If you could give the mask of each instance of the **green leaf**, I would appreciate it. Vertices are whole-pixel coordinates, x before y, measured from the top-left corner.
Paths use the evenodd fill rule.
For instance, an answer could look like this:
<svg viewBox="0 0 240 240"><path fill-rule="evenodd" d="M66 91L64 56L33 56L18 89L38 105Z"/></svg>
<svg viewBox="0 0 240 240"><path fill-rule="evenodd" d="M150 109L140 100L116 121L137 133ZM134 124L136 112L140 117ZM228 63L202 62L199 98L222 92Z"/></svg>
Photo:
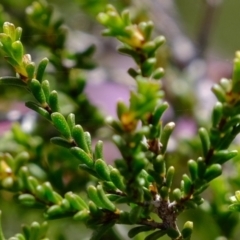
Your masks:
<svg viewBox="0 0 240 240"><path fill-rule="evenodd" d="M197 162L193 160L189 160L188 162L188 166L192 182L193 182L197 179L198 175L198 167Z"/></svg>
<svg viewBox="0 0 240 240"><path fill-rule="evenodd" d="M86 209L84 209L76 213L73 217L74 220L83 221L85 221L90 218L89 211Z"/></svg>
<svg viewBox="0 0 240 240"><path fill-rule="evenodd" d="M40 83L42 82L44 73L46 68L49 61L47 58L43 58L40 62L37 68L36 77L36 78Z"/></svg>
<svg viewBox="0 0 240 240"><path fill-rule="evenodd" d="M116 209L116 208L115 204L111 201L110 201L106 195L106 194L103 189L101 185L99 185L98 184L97 189L98 196L104 208L114 212Z"/></svg>
<svg viewBox="0 0 240 240"><path fill-rule="evenodd" d="M153 72L157 61L156 58L151 58L147 59L142 65L141 68L142 76L147 77L151 76L151 75Z"/></svg>
<svg viewBox="0 0 240 240"><path fill-rule="evenodd" d="M94 186L90 185L87 189L88 197L91 198L89 199L93 201L93 203L95 203L97 207L101 207L104 208L104 206L102 202L99 197L98 192L96 188Z"/></svg>
<svg viewBox="0 0 240 240"><path fill-rule="evenodd" d="M157 69L153 71L152 76L152 78L157 80L162 78L164 76L165 72L163 68L157 68Z"/></svg>
<svg viewBox="0 0 240 240"><path fill-rule="evenodd" d="M115 223L113 222L115 221L110 221L112 222L106 223L98 227L97 228L93 233L90 240L98 240L108 232L106 231L110 231L108 230L113 227Z"/></svg>
<svg viewBox="0 0 240 240"><path fill-rule="evenodd" d="M5 53L6 55L7 53L7 57L11 57L12 56L11 49L12 41L10 37L10 36L7 35L3 33L0 33L0 48L2 48L2 49Z"/></svg>
<svg viewBox="0 0 240 240"><path fill-rule="evenodd" d="M134 206L129 213L129 220L132 224L136 224L140 219L143 212L143 207L141 206Z"/></svg>
<svg viewBox="0 0 240 240"><path fill-rule="evenodd" d="M111 180L115 186L119 189L124 192L126 188L126 187L123 181L123 178L120 173L116 168L113 168L110 172L110 176Z"/></svg>
<svg viewBox="0 0 240 240"><path fill-rule="evenodd" d="M30 102L26 102L25 105L27 107L38 113L38 114L42 116L48 120L51 121L50 113L45 109L36 104L37 103L32 102L28 101Z"/></svg>
<svg viewBox="0 0 240 240"><path fill-rule="evenodd" d="M206 169L206 165L205 160L201 157L200 156L197 160L198 170L198 177L199 179L203 179Z"/></svg>
<svg viewBox="0 0 240 240"><path fill-rule="evenodd" d="M11 86L22 87L27 89L27 84L21 80L22 79L15 77L8 76L4 77L0 77L0 86L3 85L7 85Z"/></svg>
<svg viewBox="0 0 240 240"><path fill-rule="evenodd" d="M2 212L0 209L0 240L5 240L5 238L3 234L2 225Z"/></svg>
<svg viewBox="0 0 240 240"><path fill-rule="evenodd" d="M88 207L89 205L89 210L91 214L94 218L100 218L102 214L102 210L98 208L96 204L92 201L89 201Z"/></svg>
<svg viewBox="0 0 240 240"><path fill-rule="evenodd" d="M47 102L49 102L50 89L50 85L48 80L44 80L41 84L45 97Z"/></svg>
<svg viewBox="0 0 240 240"><path fill-rule="evenodd" d="M157 231L156 231L147 236L144 240L157 240L161 237L165 235L167 232L166 230L159 230Z"/></svg>
<svg viewBox="0 0 240 240"><path fill-rule="evenodd" d="M72 134L73 127L75 126L75 115L72 113L70 113L67 117L67 121L69 128Z"/></svg>
<svg viewBox="0 0 240 240"><path fill-rule="evenodd" d="M154 41L156 45L156 50L158 48L166 42L166 40L164 36L160 36L156 37L153 41Z"/></svg>
<svg viewBox="0 0 240 240"><path fill-rule="evenodd" d="M240 191L236 191L235 194L236 199L240 204Z"/></svg>
<svg viewBox="0 0 240 240"><path fill-rule="evenodd" d="M69 202L71 206L74 210L79 210L88 209L88 206L81 197L71 192L69 192L64 195L64 196Z"/></svg>
<svg viewBox="0 0 240 240"><path fill-rule="evenodd" d="M35 76L35 63L31 62L27 64L26 69L28 77L28 79L33 79Z"/></svg>
<svg viewBox="0 0 240 240"><path fill-rule="evenodd" d="M46 182L42 184L42 186L44 189L45 195L48 201L54 203L54 204L58 204L62 201L62 197L58 194L55 192L54 191L50 183L48 182Z"/></svg>
<svg viewBox="0 0 240 240"><path fill-rule="evenodd" d="M92 156L92 147L91 136L89 132L84 132L84 135L86 142L88 150L88 154L89 152Z"/></svg>
<svg viewBox="0 0 240 240"><path fill-rule="evenodd" d="M154 169L160 176L165 177L166 171L166 166L165 161L163 155L159 154L161 155L158 155L153 163Z"/></svg>
<svg viewBox="0 0 240 240"><path fill-rule="evenodd" d="M184 225L182 231L181 231L183 239L190 239L191 235L193 231L193 222L189 221L187 221Z"/></svg>
<svg viewBox="0 0 240 240"><path fill-rule="evenodd" d="M213 111L212 112L212 123L213 127L218 127L218 125L222 117L223 113L223 104L221 102L217 102L214 107Z"/></svg>
<svg viewBox="0 0 240 240"><path fill-rule="evenodd" d="M230 205L229 205L228 209L233 212L240 212L240 203L234 203Z"/></svg>
<svg viewBox="0 0 240 240"><path fill-rule="evenodd" d="M53 219L62 217L64 213L64 210L58 205L51 205L53 206L49 207L46 213L45 217L48 219Z"/></svg>
<svg viewBox="0 0 240 240"><path fill-rule="evenodd" d="M207 130L204 128L200 128L199 131L199 135L201 140L202 146L203 155L205 158L208 154L208 152L210 148L210 140Z"/></svg>
<svg viewBox="0 0 240 240"><path fill-rule="evenodd" d="M186 197L191 191L192 189L192 182L188 175L187 174L183 174L183 190Z"/></svg>
<svg viewBox="0 0 240 240"><path fill-rule="evenodd" d="M209 182L215 178L221 175L222 173L222 168L220 164L212 164L212 165L208 167L205 173L204 178L205 180Z"/></svg>
<svg viewBox="0 0 240 240"><path fill-rule="evenodd" d="M226 95L223 88L218 84L214 84L212 88L212 90L215 95L219 101L223 103L226 102Z"/></svg>
<svg viewBox="0 0 240 240"><path fill-rule="evenodd" d="M178 239L176 238L180 237L180 232L178 230L171 228L170 227L167 231L167 235L172 239Z"/></svg>
<svg viewBox="0 0 240 240"><path fill-rule="evenodd" d="M236 53L236 56L234 60L234 66L232 80L232 91L235 93L239 94L240 78L240 53L238 50Z"/></svg>
<svg viewBox="0 0 240 240"><path fill-rule="evenodd" d="M91 156L83 150L78 147L74 147L70 149L72 150L71 151L74 156L82 163L87 165L90 168L94 167L93 166L93 161Z"/></svg>
<svg viewBox="0 0 240 240"><path fill-rule="evenodd" d="M3 32L8 35L11 39L12 41L16 41L16 35L15 30L16 32L15 25L9 22L4 22L3 27Z"/></svg>
<svg viewBox="0 0 240 240"><path fill-rule="evenodd" d="M84 131L81 125L75 125L72 130L72 136L78 147L84 150L84 152L89 153L88 145L86 141Z"/></svg>
<svg viewBox="0 0 240 240"><path fill-rule="evenodd" d="M22 204L26 206L31 207L35 205L36 204L36 200L34 196L30 194L21 194L18 198L18 199L20 202Z"/></svg>
<svg viewBox="0 0 240 240"><path fill-rule="evenodd" d="M175 172L175 168L172 166L168 168L166 176L166 185L170 190L172 183L173 177Z"/></svg>
<svg viewBox="0 0 240 240"><path fill-rule="evenodd" d="M35 79L32 79L30 83L30 88L32 92L32 93L36 99L41 105L42 107L46 107L47 103L46 104L46 99L44 93L44 92L41 85L39 81Z"/></svg>
<svg viewBox="0 0 240 240"><path fill-rule="evenodd" d="M21 42L20 41L16 41L12 43L12 52L15 59L18 63L21 63L22 61L23 56L24 52L23 46Z"/></svg>
<svg viewBox="0 0 240 240"><path fill-rule="evenodd" d="M60 110L59 104L58 95L57 91L54 90L49 94L48 99L49 105L51 109L52 112L59 112Z"/></svg>
<svg viewBox="0 0 240 240"><path fill-rule="evenodd" d="M40 228L40 224L36 222L34 222L31 224L30 231L30 236L29 240L34 240L39 239L41 230Z"/></svg>
<svg viewBox="0 0 240 240"><path fill-rule="evenodd" d="M122 101L118 101L117 104L117 111L118 119L121 120L122 115L128 112L128 108L124 102Z"/></svg>
<svg viewBox="0 0 240 240"><path fill-rule="evenodd" d="M216 151L213 155L211 161L213 163L217 163L222 164L231 159L235 157L236 155L237 157L238 151L236 150L231 150L233 151L225 150L218 150L220 151Z"/></svg>
<svg viewBox="0 0 240 240"><path fill-rule="evenodd" d="M153 228L149 226L139 226L132 228L128 233L128 237L131 238L135 237L136 235L142 232L144 232L148 231L153 230Z"/></svg>
<svg viewBox="0 0 240 240"><path fill-rule="evenodd" d="M55 112L56 113L52 113L51 116L52 121L57 130L68 140L71 140L71 133L69 127L65 118L61 113Z"/></svg>
<svg viewBox="0 0 240 240"><path fill-rule="evenodd" d="M182 193L180 189L179 188L175 188L177 189L174 189L172 193L173 197L176 202L180 201L182 197Z"/></svg>
<svg viewBox="0 0 240 240"><path fill-rule="evenodd" d="M60 137L54 137L49 140L54 144L64 147L69 149L69 148L73 147L73 143L68 141L68 140L65 139Z"/></svg>
<svg viewBox="0 0 240 240"><path fill-rule="evenodd" d="M169 122L171 123L168 123L164 126L161 137L162 148L161 150L162 154L164 154L167 148L168 141L175 127L175 123L173 122Z"/></svg>
<svg viewBox="0 0 240 240"><path fill-rule="evenodd" d="M89 167L85 164L80 164L79 167L80 168L88 173L93 176L97 178L99 177L95 171L95 170L92 169L92 167Z"/></svg>
<svg viewBox="0 0 240 240"><path fill-rule="evenodd" d="M110 171L108 166L105 161L101 160L103 159L100 159L96 160L96 161L94 166L96 171L100 178L106 181L110 181Z"/></svg>
<svg viewBox="0 0 240 240"><path fill-rule="evenodd" d="M103 142L99 140L96 144L95 146L95 150L94 155L96 160L99 159L104 159L103 152Z"/></svg>

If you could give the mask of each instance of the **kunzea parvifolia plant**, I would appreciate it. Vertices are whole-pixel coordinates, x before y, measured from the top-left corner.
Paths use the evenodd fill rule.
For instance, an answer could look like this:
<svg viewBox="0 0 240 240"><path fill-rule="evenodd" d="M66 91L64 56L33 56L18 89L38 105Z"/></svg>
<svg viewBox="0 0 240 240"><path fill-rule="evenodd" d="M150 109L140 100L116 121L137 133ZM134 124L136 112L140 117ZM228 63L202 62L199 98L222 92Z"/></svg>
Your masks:
<svg viewBox="0 0 240 240"><path fill-rule="evenodd" d="M201 154L195 159L189 158L187 165L187 171L182 176L177 186L173 185L174 176L177 169L166 161L166 157L169 153L167 148L170 137L175 127L175 122L163 123L162 117L169 105L164 99L164 93L161 82L165 70L157 65L156 51L166 42L163 36L151 37L154 25L151 21L134 24L131 20L129 11L125 10L120 15L112 5L108 5L105 12L100 13L96 18L105 28L102 35L116 38L121 44L117 51L132 58L135 62L137 67L128 69L129 74L135 81L135 89L130 92L129 105L120 100L116 105L117 119L108 116L105 121L114 131L113 141L121 153L121 158L114 160L111 165L106 162L103 152L104 143L100 140L93 146L90 133L84 130L82 126L75 121L75 114L71 113L66 115L62 112L58 92L51 88L50 82L44 78L49 60L45 57L38 63L33 62L31 56L25 53L24 47L21 41L22 29L9 22L3 23L3 31L0 35L0 44L1 54L14 69L16 76L1 76L0 81L1 89L8 85L18 86L32 94L34 101L26 101L25 105L45 119L58 130L59 135L51 138L51 142L68 150L71 154L68 160L77 159L79 163L74 167L82 169L92 176L92 180L86 184L86 197L72 191L61 193L54 189L50 179L43 181L29 171L27 163L29 155L26 151L13 156L6 152L0 154L0 189L15 193L17 201L31 209L35 207L42 209L46 221L68 217L83 223L92 230L91 240L103 239L110 231L114 239L120 239L114 233L114 225L128 225L128 237L135 239L155 240L165 236L169 239L180 240L190 240L193 232L193 221L187 221L179 226L177 219L183 212L200 206L204 201L202 194L209 186L212 181L221 175L223 165L238 154L237 150L228 149L240 130L240 52L236 53L233 65L232 79L223 79L211 88L217 99L211 114L210 124L208 128L200 127L198 133L201 144ZM33 240L47 239L47 222L39 223L35 220L32 224L23 226L22 232L11 237L12 240ZM240 194L237 190L228 211L240 211ZM53 53L55 66L60 65L60 55ZM4 230L0 229L0 239L4 240ZM79 240L84 238L79 231Z"/></svg>

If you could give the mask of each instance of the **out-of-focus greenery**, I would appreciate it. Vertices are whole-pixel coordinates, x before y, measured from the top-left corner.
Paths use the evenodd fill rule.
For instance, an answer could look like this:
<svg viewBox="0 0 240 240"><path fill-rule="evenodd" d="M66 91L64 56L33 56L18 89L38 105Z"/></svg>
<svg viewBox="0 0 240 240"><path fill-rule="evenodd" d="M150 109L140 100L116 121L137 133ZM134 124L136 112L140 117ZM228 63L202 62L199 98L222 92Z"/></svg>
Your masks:
<svg viewBox="0 0 240 240"><path fill-rule="evenodd" d="M130 56L140 68L136 72L132 67L129 73L134 78L139 92L144 96L144 101L132 91L129 110L124 103L117 104L119 121L107 120L118 135L122 135L125 142L115 136L114 140L124 159L129 159L132 152L126 148L134 140L137 146L133 151L136 161L142 161L139 150L146 151L138 136L146 135L152 152L147 155L152 162L157 160L153 156L156 152L155 138L160 134L160 125L151 123L148 112L154 112L159 99L163 99L162 91L158 92L158 88L154 84L150 86L144 83L145 78L156 76L162 77L162 66L168 66L163 81L163 89L170 104L170 110L162 120L161 126L167 126L165 133L168 139L167 129L173 130L174 126L165 124L170 120L183 125L171 136L166 155L165 150L168 140L161 136L162 147L158 146L163 152L168 170L168 176L172 174L169 166L174 165L176 170L171 189L179 188L179 181L189 181L181 176L187 171L188 159L196 159L202 155L202 144L204 149L204 136L200 132L201 142L196 134L199 127L211 128L210 111L206 117L201 101L200 89L207 90L200 84L210 77L206 68L197 75L198 66L205 66L209 58L214 59L223 53L227 58L240 48L238 30L234 28L239 17L237 12L238 1L200 1L191 2L183 0L175 3L172 10L177 11L178 16L169 14L173 21L184 29L188 40L193 43L197 53L201 43L205 44L204 53L194 55L186 64L178 60L171 48L171 42L157 52L157 71L149 60L155 57L146 46L143 51L146 55L141 52L142 43L138 43L134 27L124 32L120 23L117 34L113 31L117 24L113 22L113 29L105 14L99 20L109 31L104 34L116 37L125 44L119 51ZM110 137L113 133L104 126L104 117L100 110L89 99L85 91L91 71L103 67L106 77L109 72L108 64L102 67L102 60L108 57L113 61L118 61L112 47L116 44L100 36L100 26L96 19L97 13L105 11L106 4L112 3L120 12L128 7L133 14L135 24L151 17L155 2L142 1L142 6L136 1L93 1L76 0L71 2L63 0L59 1L20 1L2 0L0 10L0 33L4 22L11 22L23 29L21 40L26 51L38 62L44 57L48 57L50 63L43 79L48 79L52 90L56 90L61 111L64 116L74 113L76 123L81 125L85 131L90 132L92 138ZM51 183L56 198L57 194L62 196L70 191L80 195L85 202L88 198L86 188L109 179L108 173L104 172L99 179L95 177L97 170L91 176L91 164L78 168L79 160L73 157L68 149L51 144L49 139L60 145L69 144L65 140L52 138L58 134L55 128L45 119L36 115L27 120L29 112L24 108L18 123L13 123L10 130L0 136L0 179L6 179L0 192L0 208L2 212L2 227L7 238L20 231L21 223L29 225L25 233L33 234L36 220L42 224L39 228L45 234L44 218L41 204L32 207L15 204L20 201L19 194L28 194L31 189L17 192L14 184L10 192L6 191L9 183L4 173L9 166L4 164L13 161L17 164L14 175L21 166L26 166L28 173L42 184L47 181ZM179 207L192 208L180 215L177 222L181 230L185 222L194 222L193 240L238 239L239 234L239 201L237 192L240 188L239 176L239 155L233 154L234 160L223 165L223 175L211 181L209 189L204 193L205 202L198 208L183 205ZM81 223L73 221L68 212L67 218L48 220L49 230L46 236L50 239L91 239L91 230ZM0 87L0 119L10 120L7 114L9 107L19 108L16 102L21 102L20 109L25 101L33 100L33 96L19 88L4 86ZM121 174L129 184L127 189L116 183L118 189L127 193L131 200L135 197L142 200L140 186L144 187L154 178L143 171L137 180L127 173L122 159L118 159L115 166L119 169ZM128 239L127 233L128 227L118 225L101 237L92 239ZM14 76L15 72L1 57L0 62L0 76ZM202 16L210 16L211 29L205 37L207 41L200 42L204 20ZM82 44L67 44L76 32L83 36L83 32L89 32ZM140 207L132 203L124 207L124 212L136 207L131 216L139 215ZM221 99L221 91L216 90L215 94L223 104L231 104L229 99ZM144 128L135 133L137 121L141 121ZM32 127L30 133L24 130L24 120ZM100 206L108 212L114 212L109 202L109 206ZM161 192L160 197L164 197L162 185L157 190L149 186L152 190ZM148 234L142 233L133 239L144 239ZM158 35L160 30L167 31L159 25L153 35ZM230 77L228 63L225 72L223 77ZM236 121L234 127L239 128L238 116L235 112ZM239 149L237 140L230 149ZM97 146L93 157L100 157ZM141 162L144 168L149 169L149 163ZM117 190L103 184L104 189ZM98 53L93 41L101 48ZM157 216L151 214L152 220L158 220ZM122 196L119 206L126 201ZM180 195L180 204L186 196ZM24 178L24 168L19 174ZM139 169L131 169L137 175ZM147 183L141 183L139 179L145 179ZM131 223L139 223L137 217ZM153 43L161 45L159 39ZM59 130L56 121L52 123ZM67 133L59 131L67 138ZM193 65L200 61L202 65ZM209 105L214 106L210 98ZM152 130L146 129L151 124ZM218 71L218 67L210 71ZM53 93L53 101L57 95ZM143 101L145 107L140 108ZM224 82L221 86L228 87ZM232 98L238 103L238 98ZM112 156L112 162L117 157ZM79 215L75 218L85 218ZM229 198L236 192L235 197ZM81 147L87 151L88 147ZM74 150L75 155L80 153ZM161 239L170 239L165 236ZM184 46L179 43L179 48ZM88 225L94 226L94 222ZM77 41L82 42L80 37ZM187 224L184 229L188 229Z"/></svg>

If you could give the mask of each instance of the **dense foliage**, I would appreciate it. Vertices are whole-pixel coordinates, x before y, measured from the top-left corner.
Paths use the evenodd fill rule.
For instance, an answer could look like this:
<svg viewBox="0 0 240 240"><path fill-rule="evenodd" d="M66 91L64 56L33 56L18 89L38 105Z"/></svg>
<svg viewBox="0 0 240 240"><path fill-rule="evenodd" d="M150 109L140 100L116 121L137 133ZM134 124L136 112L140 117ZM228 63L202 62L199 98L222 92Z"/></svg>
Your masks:
<svg viewBox="0 0 240 240"><path fill-rule="evenodd" d="M45 239L65 239L64 233L59 229L47 234L47 226L62 218L74 220L85 225L79 225L76 235L72 234L71 239L118 239L126 239L125 231L129 238L151 240L163 238L167 239L184 240L191 239L195 227L203 224L209 232L208 224L200 222L205 218L203 213L211 214L219 229L217 236L228 239L234 235L234 229L238 222L237 212L240 211L240 192L236 191L232 198L234 190L225 184L226 177L233 168L237 168L238 152L232 143L240 131L240 53L237 51L233 64L233 72L230 79L223 78L217 83L213 84L212 91L216 98L209 121L204 122L197 118L191 117L199 131L193 131L193 137L183 142L172 135L176 124L167 115L167 109L171 106L173 112L177 104L195 107L198 114L197 107L190 95L181 94L181 83L179 83L179 95L173 97L166 76L164 80L167 50L159 50L166 41L164 36L155 36L153 21L131 20L129 9L120 12L111 5L107 5L104 10L97 15L98 22L104 26L103 35L116 38L121 44L118 51L132 59L136 67L129 67L128 74L135 80L130 90L129 103L118 101L116 108L117 118L103 116L100 109L91 102L85 92L87 72L97 67L93 57L95 46L91 44L84 49L74 51L67 47L67 30L62 19L54 15L54 9L45 1L37 1L28 6L26 10L27 17L21 28L11 22L11 16L5 16L3 9L0 16L3 26L0 35L0 43L1 55L12 68L6 75L0 77L1 94L5 99L17 98L36 114L32 120L27 122L28 130L20 123L14 123L10 131L1 137L0 171L1 207L3 216L9 214L14 219L14 215L9 208L8 201L21 204L24 212L34 213L32 223L23 226L21 232L8 239L30 240ZM105 141L97 140L102 133L103 139L111 136L120 153L119 157L112 156L107 162L103 149ZM97 4L92 5L80 4L91 17L106 2ZM235 190L240 187L238 174L229 180ZM194 209L200 209L196 218L183 214ZM224 167L232 158L233 162L223 175ZM4 226L0 231L0 240L5 240ZM29 54L25 52L35 46L36 50ZM171 137L176 140L175 146L171 147ZM126 7L127 3L119 4L118 8ZM105 150L111 152L112 147L108 146ZM85 227L91 229L91 237ZM31 40L27 39L29 35L34 36ZM205 195L206 190L212 193ZM46 221L42 221L42 214ZM166 101L167 96L170 102Z"/></svg>

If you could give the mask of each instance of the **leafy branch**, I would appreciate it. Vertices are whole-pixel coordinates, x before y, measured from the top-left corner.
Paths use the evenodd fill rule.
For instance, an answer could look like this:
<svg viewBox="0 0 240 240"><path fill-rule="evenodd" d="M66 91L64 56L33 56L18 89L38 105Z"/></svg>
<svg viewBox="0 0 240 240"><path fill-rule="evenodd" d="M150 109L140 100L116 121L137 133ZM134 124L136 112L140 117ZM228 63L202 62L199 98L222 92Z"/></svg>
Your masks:
<svg viewBox="0 0 240 240"><path fill-rule="evenodd" d="M75 116L72 112L66 116L62 113L58 92L52 89L49 81L44 79L48 62L47 58L42 59L38 65L33 62L30 55L25 53L21 39L22 29L8 22L3 24L3 33L0 33L0 48L5 58L14 69L17 77L0 77L0 85L13 85L24 88L34 96L35 100L26 102L26 106L39 114L46 119L59 131L60 136L51 137L51 142L68 149L79 162L81 168L97 179L97 185L89 184L87 191L89 201L72 192L67 192L62 196L54 190L50 182L42 182L32 175L24 164L28 158L28 153L22 153L14 158L10 154L5 154L0 157L0 188L18 193L18 200L23 204L31 207L38 206L45 209L44 216L47 220L70 216L94 229L91 239L99 239L116 224L139 225L134 227L129 231L128 235L131 239L141 232L153 231L145 236L145 240L151 240L158 239L167 234L171 239L180 240L187 240L191 238L194 223L187 221L180 231L177 222L178 216L187 209L195 208L203 203L202 192L208 188L210 182L222 174L222 165L237 155L237 150L228 150L229 146L240 131L240 119L239 115L240 97L239 87L240 71L240 55L237 51L235 60L232 79L222 79L219 84L215 84L212 89L218 100L212 112L212 123L210 129L200 128L198 133L201 141L202 155L197 158L188 160L188 174L183 174L180 185L177 189L172 185L175 172L174 166L168 166L166 159L168 142L176 123L170 122L163 125L162 116L168 107L159 79L163 78L164 70L157 66L156 51L166 41L162 35L152 39L153 22L132 23L129 12L125 10L120 15L113 6L108 5L105 12L99 14L97 18L100 23L106 27L102 34L117 38L122 44L117 51L131 57L137 65L136 69L130 68L127 72L135 79L136 89L130 92L129 106L120 100L117 105L118 120L109 117L105 120L113 129L115 133L113 140L123 156L115 161L115 167L107 164L103 154L103 142L99 140L93 149L91 135L75 122ZM35 234L40 240L42 236L40 229L45 229L45 222L42 226L34 222L29 229L24 231L24 235L16 235L15 239L34 239ZM237 192L230 209L239 209L239 197ZM130 207L126 210L122 210L120 203ZM156 214L158 219L153 218L151 214ZM1 232L0 237L4 239Z"/></svg>

